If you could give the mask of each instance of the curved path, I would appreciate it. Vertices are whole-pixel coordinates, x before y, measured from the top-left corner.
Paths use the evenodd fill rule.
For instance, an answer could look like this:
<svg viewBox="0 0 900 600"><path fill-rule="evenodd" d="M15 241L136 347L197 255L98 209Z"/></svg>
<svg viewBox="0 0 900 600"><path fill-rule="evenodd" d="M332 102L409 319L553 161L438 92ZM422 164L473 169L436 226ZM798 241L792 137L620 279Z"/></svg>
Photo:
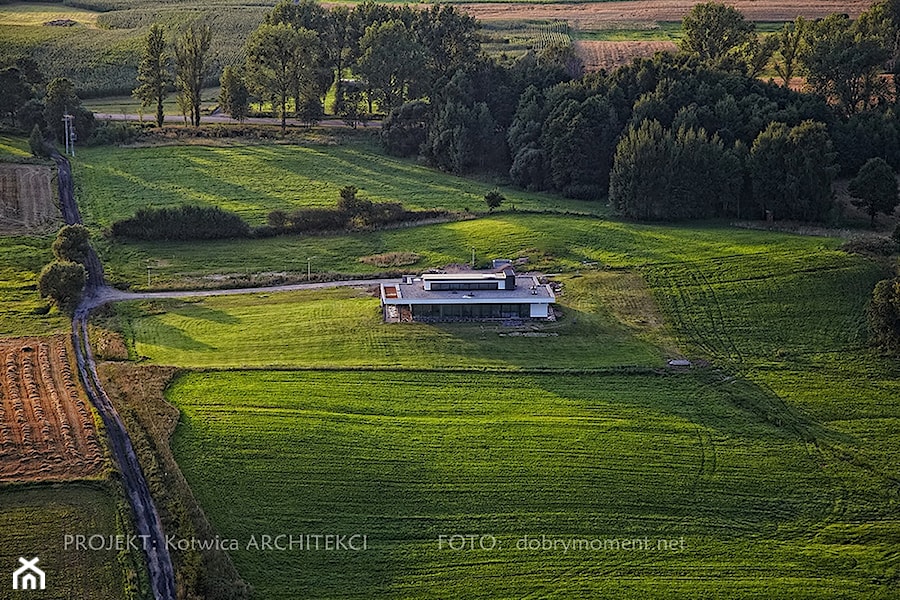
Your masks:
<svg viewBox="0 0 900 600"><path fill-rule="evenodd" d="M365 286L378 284L387 280L357 280L283 285L267 287L214 290L133 293L120 291L106 285L102 265L95 251L91 249L86 264L88 279L84 295L74 315L72 336L78 370L88 396L103 420L113 454L121 472L122 482L131 507L137 533L145 539L144 550L154 600L176 600L174 570L160 517L127 431L120 416L104 390L98 376L88 332L88 321L91 310L109 302L139 299L193 297L273 292L345 286ZM61 210L66 224L81 224L82 220L74 195L70 165L67 159L54 150L51 155L58 167L58 181Z"/></svg>
<svg viewBox="0 0 900 600"><path fill-rule="evenodd" d="M159 515L130 439L121 418L100 384L89 339L87 325L91 304L82 301L74 314L72 337L79 374L89 398L102 418L113 454L121 472L122 482L131 507L135 528L144 541L144 550L154 600L176 600L174 570ZM70 163L54 149L51 154L58 167L58 181L61 210L66 224L80 224L82 220L74 196ZM86 264L88 278L86 287L87 297L92 297L94 291L106 289L102 266L96 253L91 248Z"/></svg>

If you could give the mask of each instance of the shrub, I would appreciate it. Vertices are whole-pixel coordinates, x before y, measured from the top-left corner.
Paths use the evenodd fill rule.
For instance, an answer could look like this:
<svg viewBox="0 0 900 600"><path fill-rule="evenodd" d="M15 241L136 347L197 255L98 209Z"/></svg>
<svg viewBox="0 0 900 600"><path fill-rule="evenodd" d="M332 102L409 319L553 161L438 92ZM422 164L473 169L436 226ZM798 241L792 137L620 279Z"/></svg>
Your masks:
<svg viewBox="0 0 900 600"><path fill-rule="evenodd" d="M178 207L155 209L140 209L134 217L113 223L111 230L114 236L145 240L178 240L182 241L199 240L245 238L250 236L250 229L246 222L237 214L225 211L217 207L190 205L183 205Z"/></svg>
<svg viewBox="0 0 900 600"><path fill-rule="evenodd" d="M64 262L56 261L45 266L39 275L38 286L41 296L51 298L62 310L70 310L76 306L86 283L87 275L83 265L72 262Z"/></svg>
<svg viewBox="0 0 900 600"><path fill-rule="evenodd" d="M873 344L890 351L900 351L900 278L882 280L876 284L871 302L868 309L868 318Z"/></svg>
<svg viewBox="0 0 900 600"><path fill-rule="evenodd" d="M52 245L52 250L57 260L63 262L85 263L90 249L89 243L90 233L87 228L79 224L74 225L66 225L60 229L55 240Z"/></svg>
<svg viewBox="0 0 900 600"><path fill-rule="evenodd" d="M495 208L499 208L506 199L498 190L492 190L484 195L485 202L488 207L491 213Z"/></svg>
<svg viewBox="0 0 900 600"><path fill-rule="evenodd" d="M882 256L889 256L897 251L897 242L890 238L881 236L867 236L849 240L842 245L841 249L846 252L856 254Z"/></svg>
<svg viewBox="0 0 900 600"><path fill-rule="evenodd" d="M36 122L33 127L28 141L31 153L36 157L43 158L49 156L45 144L43 134L39 126Z"/></svg>
<svg viewBox="0 0 900 600"><path fill-rule="evenodd" d="M309 208L305 209L299 209L292 212L289 217L289 230L295 232L306 232L329 231L342 229L347 224L347 217L346 213L334 209L320 208Z"/></svg>

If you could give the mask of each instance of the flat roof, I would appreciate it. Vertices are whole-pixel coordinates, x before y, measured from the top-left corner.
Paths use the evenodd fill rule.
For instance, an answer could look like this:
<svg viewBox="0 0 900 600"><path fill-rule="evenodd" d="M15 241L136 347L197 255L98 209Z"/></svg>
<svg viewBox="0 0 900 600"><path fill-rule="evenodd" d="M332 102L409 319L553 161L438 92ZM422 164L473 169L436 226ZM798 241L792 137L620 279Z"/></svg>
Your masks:
<svg viewBox="0 0 900 600"><path fill-rule="evenodd" d="M535 276L516 276L516 288L511 290L490 290L426 291L421 277L414 279L409 283L386 284L382 285L382 301L387 304L430 304L453 303L526 303L530 304L551 303L555 301L555 295L549 285L539 283ZM387 295L387 289L394 287L397 292L397 297L391 297Z"/></svg>
<svg viewBox="0 0 900 600"><path fill-rule="evenodd" d="M460 281L483 280L502 280L506 278L506 274L502 272L496 273L469 273L441 274L422 274L421 280L427 280L431 281L435 280L444 281Z"/></svg>

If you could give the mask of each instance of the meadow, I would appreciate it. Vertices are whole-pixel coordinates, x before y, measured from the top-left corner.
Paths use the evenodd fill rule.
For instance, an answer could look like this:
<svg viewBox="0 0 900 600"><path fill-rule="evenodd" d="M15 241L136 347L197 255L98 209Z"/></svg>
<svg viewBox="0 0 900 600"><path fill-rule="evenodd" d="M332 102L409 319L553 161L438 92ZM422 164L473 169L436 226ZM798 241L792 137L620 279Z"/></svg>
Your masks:
<svg viewBox="0 0 900 600"><path fill-rule="evenodd" d="M150 288L233 287L259 284L278 274L293 274L294 278L305 277L308 257L313 275L327 273L371 275L383 269L359 261L361 257L394 251L417 253L421 260L402 270L413 273L454 263L469 264L474 248L477 265L487 266L492 258L528 259L523 268L549 272L617 268L698 260L726 256L764 255L787 264L814 255L830 256L841 240L735 230L716 224L655 225L629 224L601 218L504 212L475 219L403 229L341 235L281 236L273 238L195 243L98 242L109 280L138 289L147 287L147 267L151 270Z"/></svg>
<svg viewBox="0 0 900 600"><path fill-rule="evenodd" d="M298 589L314 597L438 598L453 593L468 597L683 596L786 598L890 597L900 529L891 508L897 471L897 364L872 354L865 344L864 307L874 282L886 274L879 264L832 249L836 241L721 228L640 226L586 218L505 215L451 225L489 223L481 237L502 255L504 236L484 237L500 223L552 223L561 247L593 247L606 261L631 270L593 271L562 277L564 319L537 331L559 337L501 336L502 327L464 324L381 326L376 300L347 290L146 303L119 307L119 325L144 361L206 369L179 377L167 395L184 413L172 450L218 534L242 539L254 533L368 533L371 550L360 553L231 553L240 574L270 598L287 598ZM525 536L560 538L685 538L685 552L526 552L515 548ZM496 536L499 548L453 551L438 547L439 536L457 533ZM714 366L677 374L658 367L674 348ZM290 577L272 576L272 571L300 564ZM521 227L522 238L540 241L540 233ZM282 370L240 370L269 364Z"/></svg>
<svg viewBox="0 0 900 600"><path fill-rule="evenodd" d="M771 425L730 396L749 403L766 394L753 386L728 384L708 375L555 376L548 375L285 372L189 373L170 388L169 397L184 413L172 445L179 463L219 535L245 540L254 534L366 534L367 551L262 551L246 549L231 553L239 572L266 598L445 598L582 597L665 598L704 597L833 598L851 595L877 597L877 555L890 545L862 543L848 557L837 529L844 497L820 457L785 427ZM577 551L521 549L524 538L650 539L648 549ZM456 534L477 536L474 549L453 551L438 540ZM659 548L659 539L676 541L671 548Z"/></svg>
<svg viewBox="0 0 900 600"><path fill-rule="evenodd" d="M12 571L20 556L40 558L39 567L46 571L47 591L40 597L53 599L76 598L87 600L125 600L131 598L128 590L133 590L135 582L133 557L126 553L118 555L116 551L87 551L64 548L64 535L114 535L125 532L120 525L122 515L116 511L128 508L119 504L119 497L103 482L83 483L48 484L25 486L0 486L0 562ZM8 579L3 586L8 589Z"/></svg>
<svg viewBox="0 0 900 600"><path fill-rule="evenodd" d="M270 210L335 205L342 187L354 184L360 191L360 195L376 202L400 202L409 209L485 210L484 194L494 188L492 184L454 176L422 166L413 161L383 155L370 136L363 133L343 138L328 138L320 143L272 145L171 146L132 148L98 147L81 151L74 164L76 180L81 189L82 212L88 225L106 227L116 220L132 216L138 207L159 207L190 203L215 205L239 214L253 225L263 225ZM549 195L503 188L508 205L524 209L547 209L604 212L596 203L570 201Z"/></svg>

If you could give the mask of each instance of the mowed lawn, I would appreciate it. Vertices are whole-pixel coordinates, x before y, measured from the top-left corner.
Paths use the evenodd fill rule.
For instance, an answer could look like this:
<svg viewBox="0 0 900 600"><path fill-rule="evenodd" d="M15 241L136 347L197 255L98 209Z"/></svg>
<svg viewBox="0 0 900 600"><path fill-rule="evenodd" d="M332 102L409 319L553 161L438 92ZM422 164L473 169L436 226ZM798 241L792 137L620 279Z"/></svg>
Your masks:
<svg viewBox="0 0 900 600"><path fill-rule="evenodd" d="M753 409L770 402L758 387L723 380L713 374L607 376L256 371L186 374L169 390L169 397L184 413L172 446L182 469L220 536L247 541L252 535L366 534L368 551L265 551L245 548L231 554L239 571L264 598L648 598L795 598L866 597L877 591L875 555L890 548L857 543L849 554L840 535L818 536L841 519L846 494L820 456L794 435L791 422L773 426ZM523 550L523 539L650 539L649 549ZM440 546L441 536L477 535L474 549L456 551ZM678 540L673 550L660 548L659 539Z"/></svg>
<svg viewBox="0 0 900 600"><path fill-rule="evenodd" d="M412 324L400 326L383 323L379 300L363 289L343 288L285 293L213 297L203 299L142 302L121 306L117 311L127 322L126 330L136 354L158 363L194 367L289 366L302 367L393 367L417 369L454 368L566 368L579 369L629 365L662 366L664 353L650 341L666 336L661 327L639 327L634 321L654 317L654 306L633 304L636 283L620 273L598 273L584 277L563 279L565 290L560 300L566 315L557 323L511 328L493 324Z"/></svg>
<svg viewBox="0 0 900 600"><path fill-rule="evenodd" d="M274 209L290 210L303 207L336 205L341 187L355 185L364 197L376 202L400 202L409 209L486 210L484 196L494 185L454 176L421 166L414 161L386 156L375 148L375 142L351 140L340 144L201 146L179 146L136 148L101 147L82 150L74 163L76 180L81 188L80 203L88 225L107 226L116 220L132 216L138 208L172 206L184 203L214 205L239 214L253 225L264 225L268 213ZM603 207L595 203L564 200L554 196L504 188L508 205L526 209L546 208L603 213Z"/></svg>
<svg viewBox="0 0 900 600"><path fill-rule="evenodd" d="M130 597L127 591L125 570L130 570L134 586L134 557L125 553L120 556L115 550L86 551L65 546L65 535L92 535L111 536L128 533L119 529L116 507L119 499L102 484L65 483L53 485L25 486L0 486L0 562L8 576L19 566L18 557L40 557L38 566L46 572L46 592L30 592L36 597L51 599L124 600ZM2 598L13 598L9 580L4 577ZM25 598L29 592L21 592Z"/></svg>

